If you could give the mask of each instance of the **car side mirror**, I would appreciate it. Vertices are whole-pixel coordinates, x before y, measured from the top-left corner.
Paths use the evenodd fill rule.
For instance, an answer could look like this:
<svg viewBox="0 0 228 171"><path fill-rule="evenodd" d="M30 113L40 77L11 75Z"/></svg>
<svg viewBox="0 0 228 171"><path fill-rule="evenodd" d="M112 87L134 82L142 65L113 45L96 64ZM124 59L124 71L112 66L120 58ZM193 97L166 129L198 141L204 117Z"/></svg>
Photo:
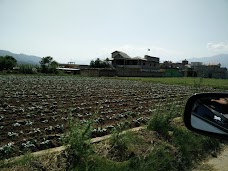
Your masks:
<svg viewBox="0 0 228 171"><path fill-rule="evenodd" d="M225 139L228 139L228 93L203 93L199 94L195 94L189 98L185 107L184 116L184 122L187 128L195 132L196 132L207 135Z"/></svg>

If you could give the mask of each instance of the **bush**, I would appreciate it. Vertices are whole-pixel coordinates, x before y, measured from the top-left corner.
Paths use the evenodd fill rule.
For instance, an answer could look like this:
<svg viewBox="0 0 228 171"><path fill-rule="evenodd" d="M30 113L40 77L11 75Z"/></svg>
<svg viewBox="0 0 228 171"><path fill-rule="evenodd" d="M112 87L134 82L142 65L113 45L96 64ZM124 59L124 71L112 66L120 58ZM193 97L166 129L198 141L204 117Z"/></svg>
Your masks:
<svg viewBox="0 0 228 171"><path fill-rule="evenodd" d="M152 115L148 123L147 128L147 129L156 131L157 132L163 136L168 136L169 131L172 130L172 126L170 124L172 120L177 114L177 108L176 110L173 103L172 105L168 106L167 111L163 111L159 109L156 110ZM164 113L167 112L168 110L168 113ZM176 114L174 112L175 110Z"/></svg>
<svg viewBox="0 0 228 171"><path fill-rule="evenodd" d="M23 74L33 74L37 73L37 70L38 66L29 64L22 64L18 66L19 68L19 72Z"/></svg>
<svg viewBox="0 0 228 171"><path fill-rule="evenodd" d="M130 149L131 144L136 140L136 137L133 132L127 131L129 132L121 133L120 131L116 131L118 132L113 133L109 141L110 145L111 145L111 149L109 153L111 154L113 160L118 161L125 161L129 159L129 155L130 155L132 151Z"/></svg>
<svg viewBox="0 0 228 171"><path fill-rule="evenodd" d="M91 122L85 123L83 124L78 120L73 121L72 117L69 121L69 125L68 132L64 139L64 142L67 147L67 164L68 162L67 171L68 169L77 168L81 168L78 170L86 170L88 162L87 164L87 161L88 157L92 154L93 150L92 151L92 146L90 142L91 134L92 133L91 126Z"/></svg>
<svg viewBox="0 0 228 171"><path fill-rule="evenodd" d="M17 61L14 57L6 55L7 56L2 57L4 56L0 56L0 71L6 70L10 70L14 68L12 67L15 67L17 63Z"/></svg>

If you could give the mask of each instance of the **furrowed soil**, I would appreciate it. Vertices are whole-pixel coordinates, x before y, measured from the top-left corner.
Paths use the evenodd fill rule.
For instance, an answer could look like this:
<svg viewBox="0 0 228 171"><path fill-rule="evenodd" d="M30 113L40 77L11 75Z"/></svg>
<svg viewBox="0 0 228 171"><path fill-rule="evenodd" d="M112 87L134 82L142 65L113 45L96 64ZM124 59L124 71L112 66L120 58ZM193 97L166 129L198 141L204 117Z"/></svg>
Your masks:
<svg viewBox="0 0 228 171"><path fill-rule="evenodd" d="M184 108L187 98L193 94L199 92L217 91L216 90L203 87L199 88L192 86L158 84L154 83L137 81L97 78L93 78L54 76L26 76L4 75L0 77L0 154L1 159L8 158L25 154L29 151L32 152L58 147L62 145L62 138L68 130L70 117L79 122L84 123L92 121L93 130L92 131L92 138L99 137L112 133L116 128L121 127L124 129L128 129L145 125L153 114L159 109L169 110L165 108L169 105L173 105L177 108ZM150 141L156 144L157 140ZM181 116L180 112L178 115Z"/></svg>
<svg viewBox="0 0 228 171"><path fill-rule="evenodd" d="M193 87L146 83L138 81L117 80L98 78L85 78L75 77L53 76L3 76L0 77L0 147L11 149L6 157L10 157L20 155L27 151L36 151L56 147L62 145L61 138L68 128L69 116L79 120L83 123L93 119L93 137L102 136L111 133L115 127L122 124L129 128L137 127L146 123L154 110L168 104L173 103L178 106L183 106L186 100L195 90Z"/></svg>

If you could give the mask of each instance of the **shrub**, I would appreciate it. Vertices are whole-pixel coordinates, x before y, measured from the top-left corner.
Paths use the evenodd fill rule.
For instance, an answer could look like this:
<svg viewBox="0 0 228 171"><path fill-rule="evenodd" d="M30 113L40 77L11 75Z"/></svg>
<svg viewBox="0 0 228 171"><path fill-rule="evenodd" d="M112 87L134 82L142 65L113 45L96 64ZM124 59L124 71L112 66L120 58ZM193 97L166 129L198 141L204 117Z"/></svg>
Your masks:
<svg viewBox="0 0 228 171"><path fill-rule="evenodd" d="M168 113L166 113L163 111L159 109L155 110L154 113L152 113L151 119L149 121L146 129L153 130L166 137L167 135L168 137L168 133L172 128L170 124L173 118L176 116L174 112L178 113L175 108L173 104L167 108Z"/></svg>
<svg viewBox="0 0 228 171"><path fill-rule="evenodd" d="M85 123L83 124L78 120L73 121L72 117L69 121L69 125L68 132L64 139L64 142L67 147L67 163L69 164L67 167L67 169L77 168L80 170L86 170L88 163L88 158L92 153L93 152L91 143L90 142L91 134L92 130L91 129L91 122Z"/></svg>
<svg viewBox="0 0 228 171"><path fill-rule="evenodd" d="M18 66L19 68L19 72L25 74L33 74L37 73L37 70L38 66L29 64L22 64Z"/></svg>
<svg viewBox="0 0 228 171"><path fill-rule="evenodd" d="M127 160L130 152L128 151L128 147L131 142L133 138L132 139L132 134L131 132L121 133L120 131L116 131L118 132L113 133L109 141L111 146L111 149L109 153L111 154L113 159L117 161L122 161Z"/></svg>

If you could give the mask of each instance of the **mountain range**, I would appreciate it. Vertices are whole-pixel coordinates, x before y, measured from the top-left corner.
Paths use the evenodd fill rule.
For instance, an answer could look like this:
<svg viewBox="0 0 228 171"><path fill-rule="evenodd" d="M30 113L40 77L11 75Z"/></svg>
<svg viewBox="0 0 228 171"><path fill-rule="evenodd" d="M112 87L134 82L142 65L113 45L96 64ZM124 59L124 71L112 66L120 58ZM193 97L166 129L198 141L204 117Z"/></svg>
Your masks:
<svg viewBox="0 0 228 171"><path fill-rule="evenodd" d="M39 61L41 61L41 57L31 55L21 54L23 53L19 54L16 54L8 51L2 50L0 50L0 56L5 56L7 55L12 56L16 59L18 64L30 64L39 65Z"/></svg>
<svg viewBox="0 0 228 171"><path fill-rule="evenodd" d="M216 55L209 57L194 58L186 59L190 62L188 63L193 62L202 62L202 63L207 65L210 64L218 64L220 63L222 67L224 67L228 68L228 54L218 54L220 55Z"/></svg>
<svg viewBox="0 0 228 171"><path fill-rule="evenodd" d="M207 65L210 64L216 64L220 63L222 67L224 67L228 68L228 54L221 54L217 55L209 57L194 58L186 59L190 62L188 63L195 62L202 62L202 63ZM17 54L4 50L0 50L0 56L5 56L7 55L12 56L17 60L18 64L32 64L39 65L39 61L41 60L41 57L30 55L21 54Z"/></svg>

